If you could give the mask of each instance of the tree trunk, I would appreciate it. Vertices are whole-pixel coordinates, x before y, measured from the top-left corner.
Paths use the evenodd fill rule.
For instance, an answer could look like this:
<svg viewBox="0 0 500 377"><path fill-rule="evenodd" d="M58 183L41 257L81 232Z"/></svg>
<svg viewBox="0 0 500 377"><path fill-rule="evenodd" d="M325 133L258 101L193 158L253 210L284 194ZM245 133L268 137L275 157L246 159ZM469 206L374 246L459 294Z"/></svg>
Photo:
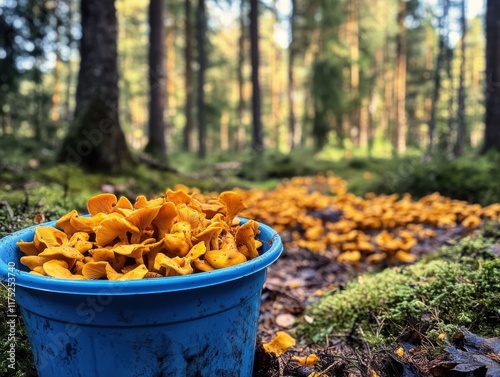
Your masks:
<svg viewBox="0 0 500 377"><path fill-rule="evenodd" d="M461 51L460 76L459 77L458 103L457 124L457 133L456 142L454 148L454 155L459 156L463 153L463 149L465 144L466 130L465 102L466 102L465 80L466 68L466 41L467 29L466 6L465 0L462 0L461 5L461 26L462 30Z"/></svg>
<svg viewBox="0 0 500 377"><path fill-rule="evenodd" d="M428 142L427 154L431 153L434 147L435 142L434 140L436 124L436 114L441 91L441 70L444 62L446 51L445 39L443 35L443 30L446 24L447 25L449 6L449 0L443 0L443 13L439 19L438 34L439 32L438 51L434 73L434 86L433 91L428 130L429 144Z"/></svg>
<svg viewBox="0 0 500 377"><path fill-rule="evenodd" d="M404 23L406 16L406 0L399 0L399 8L397 18L398 27L396 68L395 75L395 98L396 102L395 111L395 123L394 142L393 146L395 154L400 154L406 152L406 68L406 29Z"/></svg>
<svg viewBox="0 0 500 377"><path fill-rule="evenodd" d="M166 72L167 70L166 79L166 103L167 113L169 113L171 117L175 117L177 106L175 91L176 84L175 80L176 76L176 50L175 45L177 29L177 10L178 8L175 0L171 0L166 4L171 5L167 11L167 15L168 19L165 36L166 52Z"/></svg>
<svg viewBox="0 0 500 377"><path fill-rule="evenodd" d="M72 118L71 105L71 100L72 76L72 67L71 56L69 56L67 63L66 91L65 95L64 110L64 114L66 122L71 122ZM73 45L73 40L71 30L73 26L73 0L67 0L67 31L66 33L67 45L71 52Z"/></svg>
<svg viewBox="0 0 500 377"><path fill-rule="evenodd" d="M118 108L119 100L117 54L117 21L114 0L81 0L81 29L80 52L81 60L77 86L76 99L75 120L63 143L59 157L59 161L80 165L93 171L114 172L124 169L131 164L132 159L126 143L125 137L119 125Z"/></svg>
<svg viewBox="0 0 500 377"><path fill-rule="evenodd" d="M393 112L392 109L394 101L394 85L393 70L389 67L391 59L389 52L389 37L387 34L385 38L386 43L383 49L383 59L382 63L383 79L383 101L382 112L380 122L380 129L385 138L390 140L391 134L390 132Z"/></svg>
<svg viewBox="0 0 500 377"><path fill-rule="evenodd" d="M350 69L350 105L351 109L350 116L350 131L351 139L354 145L360 146L360 97L360 91L359 87L360 79L359 56L359 0L352 0L349 2L350 10L349 8L348 32L349 38L351 66Z"/></svg>
<svg viewBox="0 0 500 377"><path fill-rule="evenodd" d="M244 90L244 85L243 68L245 60L245 53L244 55L245 47L245 0L240 0L240 34L238 44L238 64L237 68L238 88L238 97L237 120L238 124L237 127L236 150L239 152L243 150L246 139L245 127L243 118L245 105Z"/></svg>
<svg viewBox="0 0 500 377"><path fill-rule="evenodd" d="M150 102L149 100L148 144L146 145L145 152L161 161L166 158L167 152L165 137L164 111L165 95L164 47L164 0L151 0L149 7L149 23L150 29L148 62L149 60L149 88Z"/></svg>
<svg viewBox="0 0 500 377"><path fill-rule="evenodd" d="M291 4L292 8L291 12L290 21L291 38L289 46L288 75L288 102L289 106L288 129L288 146L291 151L296 147L296 123L294 95L295 87L294 66L296 51L295 42L296 26L297 4L297 0L291 0Z"/></svg>
<svg viewBox="0 0 500 377"><path fill-rule="evenodd" d="M228 151L229 149L229 119L230 119L228 111L224 109L221 113L220 120L220 147L221 151Z"/></svg>
<svg viewBox="0 0 500 377"><path fill-rule="evenodd" d="M261 99L259 77L259 66L260 62L259 53L259 30L258 26L259 10L259 0L250 0L250 39L251 45L252 87L252 113L253 117L252 126L252 151L257 154L261 153L264 149L263 129L261 115Z"/></svg>
<svg viewBox="0 0 500 377"><path fill-rule="evenodd" d="M193 35L191 17L191 0L185 0L185 49L184 53L185 59L185 114L185 124L183 132L183 150L187 152L191 151L192 147L192 142L191 144L193 129L193 80L192 59L193 61L192 52L192 43Z"/></svg>
<svg viewBox="0 0 500 377"><path fill-rule="evenodd" d="M54 77L52 96L51 116L50 117L52 122L55 123L59 122L60 118L61 89L61 84L60 71L61 67L60 40L60 34L59 29L62 25L60 15L55 12L56 21L55 38L55 53L56 61L55 66L53 71ZM56 1L56 8L59 4Z"/></svg>
<svg viewBox="0 0 500 377"><path fill-rule="evenodd" d="M482 150L483 153L489 150L500 150L500 87L498 84L500 80L500 53L500 3L498 0L487 0L486 23L486 110L485 125L484 142Z"/></svg>
<svg viewBox="0 0 500 377"><path fill-rule="evenodd" d="M204 90L205 78L205 73L207 65L207 59L205 47L206 41L206 13L205 0L198 0L198 5L196 15L196 31L197 39L198 61L197 113L199 149L198 154L200 158L204 158L206 155L206 137L207 129L205 115L205 94Z"/></svg>
<svg viewBox="0 0 500 377"><path fill-rule="evenodd" d="M281 59L280 48L274 43L270 46L271 48L269 66L269 82L270 110L270 119L269 126L273 129L274 148L280 150L281 134L281 104L280 99L281 95L280 74L280 63Z"/></svg>

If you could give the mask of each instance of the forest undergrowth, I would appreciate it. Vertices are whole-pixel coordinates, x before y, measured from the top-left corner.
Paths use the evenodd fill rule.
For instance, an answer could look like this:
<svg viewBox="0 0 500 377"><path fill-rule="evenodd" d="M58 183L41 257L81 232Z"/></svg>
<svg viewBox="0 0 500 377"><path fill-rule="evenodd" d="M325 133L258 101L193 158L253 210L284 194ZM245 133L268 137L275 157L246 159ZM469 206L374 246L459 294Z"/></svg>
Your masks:
<svg viewBox="0 0 500 377"><path fill-rule="evenodd" d="M193 176L139 168L126 177L110 177L88 174L76 167L57 167L39 160L1 166L0 237L31 225L57 219L73 208L83 212L87 197L103 191L134 198L140 194L157 195L179 184L204 192L215 192L238 186L248 207L243 215L271 225L279 232L285 244L285 253L278 263L282 274L271 269L264 291L259 337L266 341L282 329L297 338L297 346L278 358L268 354L263 356L261 346L257 347L255 375L266 376L317 376L402 376L466 375L460 368L485 376L499 362L482 347L474 355L487 358L488 363L471 365L460 352L469 352L463 342L473 335L496 347L495 339L498 335L500 306L498 284L500 280L499 237L500 204L493 184L488 183L494 176L496 157L483 159L475 174L482 176L479 187L466 202L458 191L456 199L429 189L432 185L413 196L408 192L401 195L383 193L391 187L395 190L405 178L398 169L382 172L373 161L354 160L338 167L345 180L334 174L318 174L312 170L310 176L277 179L269 176L259 184L243 180L234 172L218 171L219 177ZM18 369L13 375L0 362L0 375L34 376L29 346L20 321ZM319 356L315 365L302 365L299 358L314 352ZM444 165L437 162L412 170L415 176ZM469 164L464 162L449 168L455 174L461 171L473 174ZM282 299L294 296L295 305L281 304ZM292 315L293 321L283 326L283 314ZM2 342L1 354L5 357L6 343ZM431 177L434 183L444 180ZM489 194L476 201L485 191Z"/></svg>

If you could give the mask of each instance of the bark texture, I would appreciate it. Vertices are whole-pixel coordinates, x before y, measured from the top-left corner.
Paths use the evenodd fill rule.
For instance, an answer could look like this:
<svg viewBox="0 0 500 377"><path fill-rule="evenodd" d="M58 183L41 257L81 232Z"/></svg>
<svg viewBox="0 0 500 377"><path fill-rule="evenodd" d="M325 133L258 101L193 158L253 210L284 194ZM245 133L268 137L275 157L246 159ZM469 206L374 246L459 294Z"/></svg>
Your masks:
<svg viewBox="0 0 500 377"><path fill-rule="evenodd" d="M132 159L126 143L125 137L120 127L118 113L119 94L118 85L117 50L117 20L114 0L81 0L81 15L82 37L80 43L80 53L81 59L77 85L75 119L63 143L59 158L63 162L80 165L89 170L105 172L116 172L130 166Z"/></svg>
<svg viewBox="0 0 500 377"><path fill-rule="evenodd" d="M252 113L253 117L252 126L252 151L255 153L261 153L264 149L264 142L261 109L261 99L259 73L260 58L259 53L259 29L258 25L259 13L259 0L250 0L250 32L251 54L251 60L252 72L251 76L252 80Z"/></svg>
<svg viewBox="0 0 500 377"><path fill-rule="evenodd" d="M157 159L162 160L166 158L167 150L165 138L164 108L165 100L165 81L164 58L164 0L151 0L149 7L149 23L150 29L148 59L149 67L149 93L150 99L149 103L148 142L145 152Z"/></svg>
<svg viewBox="0 0 500 377"><path fill-rule="evenodd" d="M485 128L483 152L490 150L500 150L500 64L498 63L500 60L500 1L496 0L487 0L486 25L486 73L487 77L486 98L486 109Z"/></svg>

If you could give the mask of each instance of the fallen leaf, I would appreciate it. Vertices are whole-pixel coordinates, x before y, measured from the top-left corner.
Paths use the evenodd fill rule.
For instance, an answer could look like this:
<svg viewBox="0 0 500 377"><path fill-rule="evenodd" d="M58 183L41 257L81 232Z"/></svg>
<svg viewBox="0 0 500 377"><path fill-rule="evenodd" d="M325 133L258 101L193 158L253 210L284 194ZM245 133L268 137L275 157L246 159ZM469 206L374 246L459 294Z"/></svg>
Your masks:
<svg viewBox="0 0 500 377"><path fill-rule="evenodd" d="M275 321L278 326L286 328L291 327L295 322L295 318L293 315L286 313L282 313L284 314L280 314L277 316Z"/></svg>
<svg viewBox="0 0 500 377"><path fill-rule="evenodd" d="M296 340L285 332L279 331L273 339L269 342L263 344L264 350L268 353L274 353L278 357L280 356L296 344Z"/></svg>

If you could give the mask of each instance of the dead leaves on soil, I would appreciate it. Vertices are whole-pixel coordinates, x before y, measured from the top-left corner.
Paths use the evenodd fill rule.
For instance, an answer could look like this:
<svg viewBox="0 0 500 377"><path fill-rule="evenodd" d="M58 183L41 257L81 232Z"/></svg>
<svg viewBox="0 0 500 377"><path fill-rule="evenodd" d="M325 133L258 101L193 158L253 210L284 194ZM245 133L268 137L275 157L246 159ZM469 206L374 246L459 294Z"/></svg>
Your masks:
<svg viewBox="0 0 500 377"><path fill-rule="evenodd" d="M448 344L443 353L440 357L434 360L428 360L417 333L413 332L413 341L406 341L402 342L400 347L395 350L392 356L393 362L392 369L386 370L389 374L400 375L401 370L404 376L411 377L429 376L438 377L467 377L472 376L495 377L500 377L500 338L483 338L474 334L462 327L449 342L445 337L440 339Z"/></svg>

